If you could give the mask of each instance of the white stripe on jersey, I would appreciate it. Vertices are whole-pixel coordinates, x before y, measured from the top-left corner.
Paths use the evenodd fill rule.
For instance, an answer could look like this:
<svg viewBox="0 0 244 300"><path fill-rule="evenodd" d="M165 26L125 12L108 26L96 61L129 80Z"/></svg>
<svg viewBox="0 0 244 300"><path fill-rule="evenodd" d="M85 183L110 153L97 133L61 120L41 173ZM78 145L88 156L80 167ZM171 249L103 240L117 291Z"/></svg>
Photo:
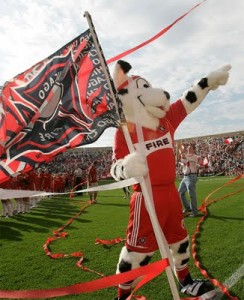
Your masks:
<svg viewBox="0 0 244 300"><path fill-rule="evenodd" d="M133 230L131 236L131 240L129 242L130 245L135 246L136 246L137 242L139 228L140 222L140 215L141 207L142 197L142 193L137 193L135 201L134 215L133 226Z"/></svg>

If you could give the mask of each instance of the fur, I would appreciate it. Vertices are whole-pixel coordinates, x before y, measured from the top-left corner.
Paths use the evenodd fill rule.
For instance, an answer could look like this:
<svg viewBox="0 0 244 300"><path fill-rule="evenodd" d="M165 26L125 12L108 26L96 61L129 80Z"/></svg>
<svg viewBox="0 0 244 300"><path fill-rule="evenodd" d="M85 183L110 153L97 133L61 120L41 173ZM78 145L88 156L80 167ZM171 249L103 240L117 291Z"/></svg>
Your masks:
<svg viewBox="0 0 244 300"><path fill-rule="evenodd" d="M190 257L189 244L189 237L187 237L187 238L174 244L169 245L172 255L174 262L175 268L180 270L186 266L188 262Z"/></svg>
<svg viewBox="0 0 244 300"><path fill-rule="evenodd" d="M153 256L154 252L146 253L140 253L128 251L126 247L124 246L121 251L118 264L117 263L117 268L116 272L117 274L125 272L139 267L145 265L149 262L151 257ZM126 283L118 285L123 289L128 291L131 287L135 286L140 278L138 278L132 282L131 282Z"/></svg>

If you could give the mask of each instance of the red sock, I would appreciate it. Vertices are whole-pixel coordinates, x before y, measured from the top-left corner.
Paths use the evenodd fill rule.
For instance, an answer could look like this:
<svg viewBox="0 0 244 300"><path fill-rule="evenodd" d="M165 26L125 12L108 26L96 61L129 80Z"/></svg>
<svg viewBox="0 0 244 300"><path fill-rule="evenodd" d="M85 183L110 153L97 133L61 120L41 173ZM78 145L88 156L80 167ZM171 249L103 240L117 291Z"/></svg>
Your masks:
<svg viewBox="0 0 244 300"><path fill-rule="evenodd" d="M118 289L118 298L119 298L125 295L129 295L131 293L131 289L127 289L129 290L125 289L127 290L120 288L119 286Z"/></svg>
<svg viewBox="0 0 244 300"><path fill-rule="evenodd" d="M185 280L185 279L189 273L189 269L188 266L183 269L181 270L176 270L176 273L178 278L180 282L184 282Z"/></svg>

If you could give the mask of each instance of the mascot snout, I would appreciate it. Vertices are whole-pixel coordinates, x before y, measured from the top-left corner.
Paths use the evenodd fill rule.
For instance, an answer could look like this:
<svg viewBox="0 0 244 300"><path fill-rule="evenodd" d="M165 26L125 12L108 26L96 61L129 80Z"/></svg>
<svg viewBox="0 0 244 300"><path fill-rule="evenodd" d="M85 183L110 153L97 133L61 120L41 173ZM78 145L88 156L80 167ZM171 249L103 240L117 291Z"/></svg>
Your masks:
<svg viewBox="0 0 244 300"><path fill-rule="evenodd" d="M169 107L169 101L170 97L169 93L163 90L164 89L154 88L146 88L142 89L138 89L137 92L138 98L142 103L144 106L151 105L149 106L161 107L165 107L167 111Z"/></svg>

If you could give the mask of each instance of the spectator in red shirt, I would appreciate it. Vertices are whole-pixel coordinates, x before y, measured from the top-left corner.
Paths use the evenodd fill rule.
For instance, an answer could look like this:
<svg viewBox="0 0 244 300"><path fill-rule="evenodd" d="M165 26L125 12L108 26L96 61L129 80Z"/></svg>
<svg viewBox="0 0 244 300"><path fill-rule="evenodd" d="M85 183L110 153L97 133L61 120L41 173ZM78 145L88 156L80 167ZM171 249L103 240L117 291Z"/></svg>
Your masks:
<svg viewBox="0 0 244 300"><path fill-rule="evenodd" d="M94 161L90 168L88 170L87 178L87 182L88 188L98 186L97 170L96 165L97 167L97 161ZM89 198L91 203L97 203L97 196L98 192L96 191L92 192L88 192Z"/></svg>

